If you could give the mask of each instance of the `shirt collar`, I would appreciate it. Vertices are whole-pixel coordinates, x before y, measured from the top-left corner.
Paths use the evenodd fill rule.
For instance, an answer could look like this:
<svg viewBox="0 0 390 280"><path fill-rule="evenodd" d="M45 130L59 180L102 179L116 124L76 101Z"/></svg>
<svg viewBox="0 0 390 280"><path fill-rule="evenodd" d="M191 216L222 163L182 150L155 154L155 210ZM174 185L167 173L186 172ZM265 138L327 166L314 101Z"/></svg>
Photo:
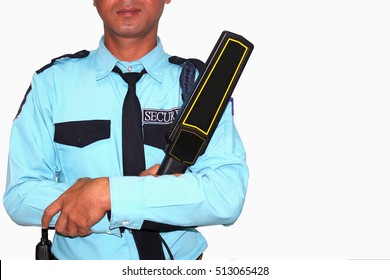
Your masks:
<svg viewBox="0 0 390 280"><path fill-rule="evenodd" d="M161 82L163 77L164 67L165 63L164 57L165 53L160 39L161 38L157 37L157 42L156 47L143 57L137 61L127 62L121 62L114 56L111 53L106 47L104 43L104 35L100 40L98 50L97 48L96 63L96 68L97 74L96 79L99 80L104 78L110 74L115 65L120 64L126 64L130 66L142 64L145 69L149 75L159 82Z"/></svg>

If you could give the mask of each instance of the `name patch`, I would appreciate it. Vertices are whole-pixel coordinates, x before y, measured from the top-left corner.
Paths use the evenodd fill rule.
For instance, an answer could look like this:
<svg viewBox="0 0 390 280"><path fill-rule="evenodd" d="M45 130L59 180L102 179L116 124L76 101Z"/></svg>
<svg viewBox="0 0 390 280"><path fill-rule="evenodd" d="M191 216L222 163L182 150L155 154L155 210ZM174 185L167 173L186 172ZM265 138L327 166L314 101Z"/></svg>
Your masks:
<svg viewBox="0 0 390 280"><path fill-rule="evenodd" d="M180 110L179 106L178 108L167 109L169 110L157 109L143 109L142 114L143 123L165 124L169 124L172 123L178 114Z"/></svg>

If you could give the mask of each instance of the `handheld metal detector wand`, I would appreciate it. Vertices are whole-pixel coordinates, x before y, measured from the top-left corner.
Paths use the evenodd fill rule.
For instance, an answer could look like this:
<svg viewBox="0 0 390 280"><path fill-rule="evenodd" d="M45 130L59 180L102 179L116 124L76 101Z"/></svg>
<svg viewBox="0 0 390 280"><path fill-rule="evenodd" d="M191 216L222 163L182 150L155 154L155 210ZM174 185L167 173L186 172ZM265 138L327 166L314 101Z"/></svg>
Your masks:
<svg viewBox="0 0 390 280"><path fill-rule="evenodd" d="M173 127L167 135L167 144L165 150L166 154L157 173L159 175L179 173L184 173L188 167L194 164L199 156L204 152L227 106L236 85L249 58L254 47L254 45L243 37L237 34L227 31L223 31L219 38L206 63L205 69L198 78L188 99L182 108L174 123Z"/></svg>

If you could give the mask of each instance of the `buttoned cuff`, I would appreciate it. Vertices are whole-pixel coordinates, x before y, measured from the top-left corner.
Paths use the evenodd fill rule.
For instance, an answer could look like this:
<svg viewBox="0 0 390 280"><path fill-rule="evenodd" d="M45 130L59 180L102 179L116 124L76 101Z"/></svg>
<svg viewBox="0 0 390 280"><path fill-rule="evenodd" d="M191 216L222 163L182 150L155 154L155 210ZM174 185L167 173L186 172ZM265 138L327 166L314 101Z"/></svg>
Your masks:
<svg viewBox="0 0 390 280"><path fill-rule="evenodd" d="M93 233L98 234L107 234L116 236L121 237L122 235L119 228L110 228L110 223L106 216L101 220L97 223L98 224L93 225L91 229Z"/></svg>
<svg viewBox="0 0 390 280"><path fill-rule="evenodd" d="M130 176L109 177L110 187L111 209L110 228L111 230L123 227L130 229L140 229L144 220L144 211L146 194L142 181L142 177Z"/></svg>

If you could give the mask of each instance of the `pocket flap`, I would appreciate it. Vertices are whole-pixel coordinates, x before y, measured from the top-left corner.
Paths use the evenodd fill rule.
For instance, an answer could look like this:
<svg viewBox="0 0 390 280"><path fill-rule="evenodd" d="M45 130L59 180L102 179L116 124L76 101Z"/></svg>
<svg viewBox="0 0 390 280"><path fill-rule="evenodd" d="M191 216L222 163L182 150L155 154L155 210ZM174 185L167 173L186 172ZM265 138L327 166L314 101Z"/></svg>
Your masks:
<svg viewBox="0 0 390 280"><path fill-rule="evenodd" d="M110 138L110 120L87 120L85 121L76 121L57 123L55 125L55 131L54 140L56 143L68 145L82 148L95 142L101 140Z"/></svg>

